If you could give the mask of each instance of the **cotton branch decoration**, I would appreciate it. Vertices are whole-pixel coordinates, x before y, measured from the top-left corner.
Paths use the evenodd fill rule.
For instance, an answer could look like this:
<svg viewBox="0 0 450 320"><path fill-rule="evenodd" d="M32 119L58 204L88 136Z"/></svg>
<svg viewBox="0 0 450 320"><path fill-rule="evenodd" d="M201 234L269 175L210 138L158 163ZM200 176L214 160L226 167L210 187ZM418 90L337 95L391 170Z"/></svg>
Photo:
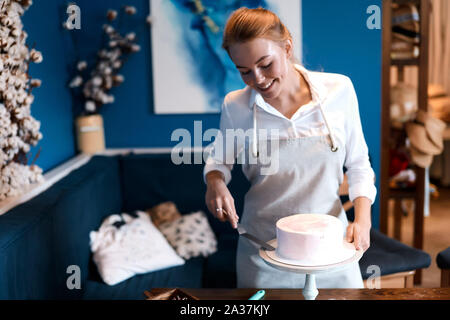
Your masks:
<svg viewBox="0 0 450 320"><path fill-rule="evenodd" d="M77 63L77 71L80 73L74 77L69 84L69 88L77 88L82 87L82 93L84 100L84 108L83 115L87 115L98 114L101 107L106 104L110 104L114 102L114 97L110 92L111 89L118 86L123 83L124 77L119 72L127 57L131 54L140 51L140 47L136 42L136 34L132 32L122 35L112 24L117 18L119 13L115 10L110 9L107 13L107 18L110 23L103 25L103 31L107 39L107 45L97 53L97 62L86 81L83 76L87 67L87 61L81 61ZM134 15L136 12L136 8L132 6L124 6L119 14Z"/></svg>
<svg viewBox="0 0 450 320"><path fill-rule="evenodd" d="M31 117L31 108L34 98L31 92L33 88L41 86L40 79L31 79L29 72L30 62L39 63L43 61L42 54L34 48L30 50L25 43L28 35L23 29L21 17L32 4L32 0L0 0L0 201L10 197L22 194L27 187L34 183L43 181L42 169L33 164L28 165L27 155L30 150L30 145L35 146L42 137L40 130L40 122Z"/></svg>

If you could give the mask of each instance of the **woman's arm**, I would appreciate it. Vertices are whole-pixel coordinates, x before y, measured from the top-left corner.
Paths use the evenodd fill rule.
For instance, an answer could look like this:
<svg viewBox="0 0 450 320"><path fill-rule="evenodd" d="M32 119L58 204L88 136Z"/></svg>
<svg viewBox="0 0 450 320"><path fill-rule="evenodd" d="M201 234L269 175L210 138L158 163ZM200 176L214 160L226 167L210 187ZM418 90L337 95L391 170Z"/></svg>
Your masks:
<svg viewBox="0 0 450 320"><path fill-rule="evenodd" d="M349 192L349 197L352 202L359 197L367 197L372 205L375 200L377 191L375 185L375 175L369 160L368 148L364 136L360 117L358 101L354 87L350 79L348 79L347 95L348 99L345 117L345 131L346 139L345 143L346 153L344 166L347 168L346 174L348 178Z"/></svg>
<svg viewBox="0 0 450 320"><path fill-rule="evenodd" d="M357 250L361 250L365 251L369 248L370 244L371 215L371 202L369 198L363 197L358 197L353 201L354 205L355 218L353 223L349 224L347 228L347 242L354 242L355 247Z"/></svg>
<svg viewBox="0 0 450 320"><path fill-rule="evenodd" d="M228 111L225 98L222 109L220 124L220 130L213 144L211 153L206 162L203 172L204 180L207 185L207 190L205 196L205 202L210 212L222 222L229 221L233 228L237 228L237 223L239 219L234 206L234 200L226 185L231 181L231 172L236 156L234 143L226 143L226 133L227 129L233 129L233 122ZM241 146L237 146L238 151Z"/></svg>
<svg viewBox="0 0 450 320"><path fill-rule="evenodd" d="M354 243L355 247L364 251L368 249L370 245L371 211L371 206L376 198L375 175L370 163L368 153L368 148L364 136L361 123L358 102L354 86L349 78L348 91L348 108L346 114L346 122L345 126L346 136L346 151L345 166L347 169L346 175L348 176L349 192L349 199L354 203L355 217L354 222L350 224L347 229L347 240Z"/></svg>
<svg viewBox="0 0 450 320"><path fill-rule="evenodd" d="M225 97L221 112L220 123L220 129L215 138L215 141L208 147L212 147L210 154L206 160L203 172L204 182L208 185L207 175L208 177L210 172L220 172L223 176L224 181L226 185L231 181L231 172L236 155L235 152L234 145L226 142L226 131L234 128L233 122L228 110ZM217 173L210 176L216 177Z"/></svg>

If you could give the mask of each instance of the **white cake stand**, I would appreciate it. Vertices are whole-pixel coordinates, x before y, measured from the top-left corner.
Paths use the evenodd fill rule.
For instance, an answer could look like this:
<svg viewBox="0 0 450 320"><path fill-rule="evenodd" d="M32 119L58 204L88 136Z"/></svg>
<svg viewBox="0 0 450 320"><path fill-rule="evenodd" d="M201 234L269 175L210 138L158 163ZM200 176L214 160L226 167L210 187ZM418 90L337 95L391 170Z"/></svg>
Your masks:
<svg viewBox="0 0 450 320"><path fill-rule="evenodd" d="M260 257L269 265L277 269L285 271L306 274L305 286L302 290L302 294L306 300L315 300L319 292L316 285L315 275L321 273L327 273L341 271L350 266L350 264L356 261L359 261L363 254L363 250L355 250L355 253L352 257L340 262L328 265L314 266L304 266L293 264L289 264L278 261L270 257L265 249L260 248L259 253ZM277 242L275 238L267 243L276 248Z"/></svg>

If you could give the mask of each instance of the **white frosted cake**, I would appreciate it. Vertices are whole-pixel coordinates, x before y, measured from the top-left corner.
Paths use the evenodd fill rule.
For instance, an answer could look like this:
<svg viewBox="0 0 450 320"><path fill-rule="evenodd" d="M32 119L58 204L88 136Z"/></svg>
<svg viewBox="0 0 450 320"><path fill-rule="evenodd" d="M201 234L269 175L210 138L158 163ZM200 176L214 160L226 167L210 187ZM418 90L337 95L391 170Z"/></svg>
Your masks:
<svg viewBox="0 0 450 320"><path fill-rule="evenodd" d="M343 237L344 233L342 222L337 218L333 216L324 214L296 214L279 219L276 224L277 242L277 246L275 254L282 260L288 262L293 261L297 264L309 266L337 263L353 256L354 251L344 248L344 241Z"/></svg>

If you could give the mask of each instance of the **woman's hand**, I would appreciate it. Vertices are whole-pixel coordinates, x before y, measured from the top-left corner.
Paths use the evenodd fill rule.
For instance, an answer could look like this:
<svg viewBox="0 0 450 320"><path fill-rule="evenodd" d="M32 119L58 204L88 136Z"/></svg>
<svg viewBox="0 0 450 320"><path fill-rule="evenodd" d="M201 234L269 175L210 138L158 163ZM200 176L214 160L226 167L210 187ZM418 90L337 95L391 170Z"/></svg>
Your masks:
<svg viewBox="0 0 450 320"><path fill-rule="evenodd" d="M233 228L237 228L237 223L239 219L235 209L234 200L229 191L224 181L223 177L221 173L217 171L212 171L207 174L206 178L207 182L207 191L205 197L205 201L208 208L211 213L218 219L223 222L229 221Z"/></svg>
<svg viewBox="0 0 450 320"><path fill-rule="evenodd" d="M370 245L370 231L371 227L370 223L363 223L356 221L349 224L346 233L346 237L348 242L353 242L356 250L363 250L364 253L369 247Z"/></svg>

